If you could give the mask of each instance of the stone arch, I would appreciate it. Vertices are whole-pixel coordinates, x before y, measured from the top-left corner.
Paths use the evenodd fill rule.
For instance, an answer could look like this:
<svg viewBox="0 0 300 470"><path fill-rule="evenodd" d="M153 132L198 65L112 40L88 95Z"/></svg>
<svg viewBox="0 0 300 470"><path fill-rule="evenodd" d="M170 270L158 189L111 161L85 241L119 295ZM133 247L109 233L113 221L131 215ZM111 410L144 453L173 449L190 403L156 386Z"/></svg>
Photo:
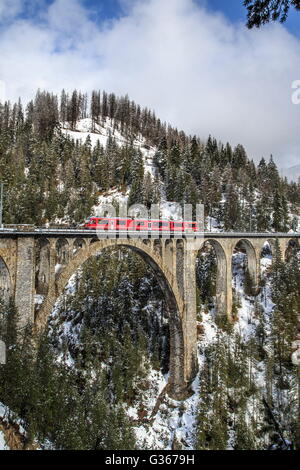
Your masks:
<svg viewBox="0 0 300 470"><path fill-rule="evenodd" d="M36 255L35 264L36 268L35 277L35 291L37 295L46 296L48 292L50 279L50 243L48 239L41 238L36 241L36 247L35 251Z"/></svg>
<svg viewBox="0 0 300 470"><path fill-rule="evenodd" d="M1 243L1 239L0 242L0 257L5 265L9 273L11 285L11 289L13 290L15 286L15 268L16 264L15 251L15 244L9 244L7 248L2 249Z"/></svg>
<svg viewBox="0 0 300 470"><path fill-rule="evenodd" d="M296 255L300 250L299 239L296 238L292 238L287 241L285 252L284 254L284 258L288 261L291 257Z"/></svg>
<svg viewBox="0 0 300 470"><path fill-rule="evenodd" d="M228 271L226 254L224 249L220 242L214 239L208 239L204 241L201 247L198 251L196 259L206 247L210 246L214 251L216 255L217 265L216 288L216 312L218 316L227 316L229 319L232 312L232 289L231 282L228 286Z"/></svg>
<svg viewBox="0 0 300 470"><path fill-rule="evenodd" d="M244 267L248 267L249 273L254 284L255 285L257 285L258 281L258 274L259 272L257 260L256 253L255 249L253 245L249 240L245 239L241 239L236 241L236 243L234 247L234 251L239 251L245 254L247 258L246 261L246 266Z"/></svg>
<svg viewBox="0 0 300 470"><path fill-rule="evenodd" d="M48 295L41 309L36 316L35 323L36 331L43 329L46 325L48 317L53 309L56 301L62 295L69 280L76 271L89 259L104 250L110 248L129 248L138 254L152 267L155 272L157 280L165 296L169 316L170 320L169 324L170 330L170 364L169 387L169 393L175 397L181 397L186 389L186 383L189 383L191 379L187 377L185 359L186 354L185 349L183 329L184 328L181 316L183 309L183 303L177 288L174 283L171 275L163 265L162 260L152 248L146 245L140 240L113 240L99 240L82 249L69 263L61 272L57 278L55 283L50 287Z"/></svg>
<svg viewBox="0 0 300 470"><path fill-rule="evenodd" d="M267 275L272 264L273 255L274 251L275 239L270 238L266 238L262 240L260 240L260 243L258 253L258 259L260 274L260 278L263 280L266 276Z"/></svg>
<svg viewBox="0 0 300 470"><path fill-rule="evenodd" d="M264 255L272 259L274 250L275 240L276 239L269 238L268 239L264 239L262 242L260 250L260 257L261 259Z"/></svg>
<svg viewBox="0 0 300 470"><path fill-rule="evenodd" d="M163 243L161 239L155 239L153 243L153 247L155 252L158 256L162 257L162 243Z"/></svg>
<svg viewBox="0 0 300 470"><path fill-rule="evenodd" d="M70 257L70 248L68 240L64 238L59 238L56 242L55 246L56 250L56 265L65 266L68 264Z"/></svg>
<svg viewBox="0 0 300 470"><path fill-rule="evenodd" d="M11 282L11 278L9 270L7 265L3 258L0 255L0 297L4 302L8 301L11 295L11 289L12 287Z"/></svg>
<svg viewBox="0 0 300 470"><path fill-rule="evenodd" d="M271 238L266 238L268 239L264 239L262 244L261 251L263 251L264 249L268 249L273 255L273 252L275 244L275 239Z"/></svg>
<svg viewBox="0 0 300 470"><path fill-rule="evenodd" d="M166 239L165 242L165 249L172 250L173 244L173 239Z"/></svg>
<svg viewBox="0 0 300 470"><path fill-rule="evenodd" d="M291 237L283 238L275 238L270 237L263 240L263 245L261 249L261 255L265 249L266 251L266 246L269 250L270 254L269 255L271 259L273 257L276 240L278 240L281 252L282 260L283 261L287 260L286 259L287 251L290 241L294 240L297 241Z"/></svg>
<svg viewBox="0 0 300 470"><path fill-rule="evenodd" d="M73 243L72 256L76 256L80 250L85 248L86 246L86 241L84 239L80 238L76 238Z"/></svg>

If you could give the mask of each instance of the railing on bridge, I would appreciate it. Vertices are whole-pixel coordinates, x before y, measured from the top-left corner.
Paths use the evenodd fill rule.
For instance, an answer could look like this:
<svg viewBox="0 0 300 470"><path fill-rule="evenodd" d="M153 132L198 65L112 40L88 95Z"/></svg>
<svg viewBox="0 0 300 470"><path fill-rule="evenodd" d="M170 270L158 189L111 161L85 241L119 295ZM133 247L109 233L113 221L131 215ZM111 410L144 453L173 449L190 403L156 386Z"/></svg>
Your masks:
<svg viewBox="0 0 300 470"><path fill-rule="evenodd" d="M20 231L31 232L35 230L36 228L36 226L32 224L8 224L6 225L2 225L4 226L0 227L0 230L4 231L9 230L9 231L14 230Z"/></svg>
<svg viewBox="0 0 300 470"><path fill-rule="evenodd" d="M300 232L232 232L217 232L219 231L211 232L207 231L201 232L167 232L135 231L114 231L85 229L84 227L73 227L60 225L45 227L39 227L29 224L14 224L6 225L0 229L0 235L11 234L16 234L49 235L73 235L98 236L102 238L117 237L117 238L129 236L130 237L140 238L152 236L159 238L214 238L264 238L268 237L275 238L296 238L300 237Z"/></svg>

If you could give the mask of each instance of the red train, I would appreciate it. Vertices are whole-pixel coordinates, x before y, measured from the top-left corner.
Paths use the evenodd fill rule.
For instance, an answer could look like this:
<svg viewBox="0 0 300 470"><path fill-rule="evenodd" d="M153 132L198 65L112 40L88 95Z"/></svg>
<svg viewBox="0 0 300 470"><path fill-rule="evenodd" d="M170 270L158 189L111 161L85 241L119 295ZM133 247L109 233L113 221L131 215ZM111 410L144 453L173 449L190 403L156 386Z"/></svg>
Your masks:
<svg viewBox="0 0 300 470"><path fill-rule="evenodd" d="M119 231L143 231L147 232L151 231L160 232L197 232L200 230L197 222L154 220L131 219L127 218L115 218L95 217L91 217L85 221L84 228L94 230Z"/></svg>

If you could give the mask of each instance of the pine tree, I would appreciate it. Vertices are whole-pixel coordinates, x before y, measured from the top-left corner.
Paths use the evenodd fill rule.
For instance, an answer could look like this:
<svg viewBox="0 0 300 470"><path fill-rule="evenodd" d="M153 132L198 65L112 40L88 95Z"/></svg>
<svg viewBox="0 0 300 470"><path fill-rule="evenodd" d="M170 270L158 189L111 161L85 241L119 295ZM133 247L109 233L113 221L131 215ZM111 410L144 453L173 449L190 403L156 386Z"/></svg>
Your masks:
<svg viewBox="0 0 300 470"><path fill-rule="evenodd" d="M235 188L232 182L230 182L227 187L226 192L226 200L223 211L224 229L228 231L233 230L238 230L241 222L241 210L240 206L239 197Z"/></svg>
<svg viewBox="0 0 300 470"><path fill-rule="evenodd" d="M254 291L253 280L251 276L248 268L246 268L245 272L244 287L244 291L247 296L252 296L254 295Z"/></svg>
<svg viewBox="0 0 300 470"><path fill-rule="evenodd" d="M288 226L287 225L288 210L286 201L284 197L280 195L278 191L276 191L274 196L273 205L273 220L272 227L274 228L275 232L283 232L287 231Z"/></svg>

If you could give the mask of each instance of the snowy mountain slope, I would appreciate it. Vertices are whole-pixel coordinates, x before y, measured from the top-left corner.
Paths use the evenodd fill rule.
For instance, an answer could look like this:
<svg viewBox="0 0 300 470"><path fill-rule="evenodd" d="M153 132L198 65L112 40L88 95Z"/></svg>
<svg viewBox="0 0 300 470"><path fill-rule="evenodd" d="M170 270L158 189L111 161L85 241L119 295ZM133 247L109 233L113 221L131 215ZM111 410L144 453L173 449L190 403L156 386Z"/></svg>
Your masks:
<svg viewBox="0 0 300 470"><path fill-rule="evenodd" d="M145 176L148 172L154 181L155 177L158 177L159 173L154 161L154 157L158 149L154 146L149 145L146 139L142 135L134 136L123 135L114 120L107 117L101 121L101 124L93 124L91 118L80 119L75 126L75 130L71 130L69 123L61 124L61 134L74 140L77 140L84 144L89 136L92 149L99 143L105 148L110 137L114 139L118 146L132 145L141 151L143 158ZM160 209L162 218L174 220L183 220L182 209L179 204L167 200L164 182L160 178L159 181L161 200ZM120 203L127 203L129 194L129 187L123 193L112 187L107 193L100 196L98 202L93 209L93 214L97 214L97 209L100 204L110 204L114 202ZM206 220L206 230L214 232L224 231L223 222L209 215ZM290 219L298 220L298 227L295 228L299 231L300 223L300 218L293 210L290 206L289 210L290 214ZM224 207L226 203L226 197L223 193L220 203L220 207ZM261 199L261 194L255 190L254 194L256 203ZM241 196L240 201L241 205L247 204Z"/></svg>
<svg viewBox="0 0 300 470"><path fill-rule="evenodd" d="M149 173L153 180L160 175L153 158L159 149L151 144L141 135L128 134L125 130L123 134L119 129L118 123L113 119L106 117L101 120L99 124L93 122L91 118L87 118L78 120L74 129L67 123L61 123L61 127L60 131L63 135L76 141L77 140L84 144L89 136L92 149L99 143L105 148L107 145L109 138L113 138L119 147L128 145L132 145L141 151L144 163L144 171L145 175ZM161 216L167 219L182 220L182 216L181 211L177 204L167 200L166 191L166 182L158 178L161 197ZM109 189L106 194L102 194L97 205L94 208L94 214L99 204L117 202L126 202L128 199L130 186L126 190L122 193L113 188ZM224 231L224 221L220 220L216 220L216 217L208 216L206 222L206 227L208 231ZM290 223L293 219L293 230L299 230L300 224L300 218L294 207L288 203L288 208ZM225 207L227 200L227 196L223 192L219 205L221 210ZM256 189L253 194L256 206L263 197ZM248 202L241 195L239 196L241 207L247 206Z"/></svg>
<svg viewBox="0 0 300 470"><path fill-rule="evenodd" d="M100 124L93 125L91 118L86 118L77 122L76 126L76 130L70 130L70 126L66 124L62 126L61 130L62 134L76 141L77 140L83 143L90 136L92 148L96 146L98 142L105 148L110 137L114 138L118 146L122 146L130 143L126 137L118 130L114 126L114 120L107 118ZM145 138L138 136L133 141L134 146L141 151L144 161L144 170L145 174L149 173L153 180L157 174L157 169L153 161L157 148L148 145ZM126 192L122 193L115 189L111 189L104 195L99 196L98 203L93 209L93 214L97 214L98 207L102 204L111 204L115 202L123 204L127 202L129 193L129 187ZM182 220L182 210L180 205L176 203L167 201L163 198L160 207L161 217L165 219L178 220Z"/></svg>
<svg viewBox="0 0 300 470"><path fill-rule="evenodd" d="M110 137L114 138L118 146L122 146L131 143L131 141L123 135L115 127L114 120L107 118L101 124L93 124L91 118L86 118L78 121L76 125L76 130L71 130L67 124L62 124L61 133L66 136L68 136L72 139L81 141L81 143L85 143L86 139L90 136L92 148L96 146L98 142L104 147L107 145L108 140ZM145 173L149 172L154 179L155 173L155 166L153 162L153 158L156 151L154 147L147 145L146 140L141 135L133 139L132 144L142 152L144 159Z"/></svg>

